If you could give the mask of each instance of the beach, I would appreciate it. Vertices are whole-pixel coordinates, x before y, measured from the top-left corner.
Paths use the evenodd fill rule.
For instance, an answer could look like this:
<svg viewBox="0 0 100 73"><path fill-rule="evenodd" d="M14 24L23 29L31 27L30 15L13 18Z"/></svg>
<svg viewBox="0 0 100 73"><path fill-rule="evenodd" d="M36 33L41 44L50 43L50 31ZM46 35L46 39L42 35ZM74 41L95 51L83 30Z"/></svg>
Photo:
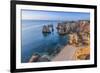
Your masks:
<svg viewBox="0 0 100 73"><path fill-rule="evenodd" d="M74 60L73 56L75 52L78 48L77 48L74 46L68 45L64 47L62 51L61 49L61 52L53 59L51 60L54 61L63 61L70 60Z"/></svg>
<svg viewBox="0 0 100 73"><path fill-rule="evenodd" d="M66 45L63 49L63 51L62 49L60 53L57 54L59 55L55 55L57 56L51 60L54 61L65 61L72 60L76 60L75 55L75 54L80 48L84 48L88 46L82 46L78 47L70 45Z"/></svg>

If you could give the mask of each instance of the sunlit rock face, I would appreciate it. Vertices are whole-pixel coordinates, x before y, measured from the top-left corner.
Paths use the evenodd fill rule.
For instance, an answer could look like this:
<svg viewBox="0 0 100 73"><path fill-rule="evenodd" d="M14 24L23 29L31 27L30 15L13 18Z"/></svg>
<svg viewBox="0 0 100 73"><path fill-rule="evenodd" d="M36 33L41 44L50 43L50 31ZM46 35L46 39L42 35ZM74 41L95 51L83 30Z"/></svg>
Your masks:
<svg viewBox="0 0 100 73"><path fill-rule="evenodd" d="M87 20L81 20L77 21L68 21L60 23L58 23L57 28L58 34L63 35L68 35L69 37L69 44L76 44L80 43L83 44L87 44L88 46L90 39L89 41L90 37L90 22Z"/></svg>
<svg viewBox="0 0 100 73"><path fill-rule="evenodd" d="M90 22L87 20L81 20L77 21L68 21L60 23L58 23L57 28L58 33L61 34L66 34L72 32L90 32Z"/></svg>
<svg viewBox="0 0 100 73"><path fill-rule="evenodd" d="M86 60L90 59L90 47L83 47L85 48L80 48L75 52L74 57L76 60Z"/></svg>

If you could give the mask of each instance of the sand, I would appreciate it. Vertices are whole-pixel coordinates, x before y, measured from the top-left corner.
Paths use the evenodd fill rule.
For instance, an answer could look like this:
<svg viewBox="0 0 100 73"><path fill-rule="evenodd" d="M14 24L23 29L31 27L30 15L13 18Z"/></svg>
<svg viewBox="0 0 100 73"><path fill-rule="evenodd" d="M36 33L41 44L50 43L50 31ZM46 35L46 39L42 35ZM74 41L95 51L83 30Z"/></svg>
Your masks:
<svg viewBox="0 0 100 73"><path fill-rule="evenodd" d="M71 45L66 45L61 51L61 52L56 55L52 60L53 61L64 61L68 60L66 61L71 60L75 60L75 56L74 56L76 51L80 48L86 47L87 46L82 46L78 47Z"/></svg>

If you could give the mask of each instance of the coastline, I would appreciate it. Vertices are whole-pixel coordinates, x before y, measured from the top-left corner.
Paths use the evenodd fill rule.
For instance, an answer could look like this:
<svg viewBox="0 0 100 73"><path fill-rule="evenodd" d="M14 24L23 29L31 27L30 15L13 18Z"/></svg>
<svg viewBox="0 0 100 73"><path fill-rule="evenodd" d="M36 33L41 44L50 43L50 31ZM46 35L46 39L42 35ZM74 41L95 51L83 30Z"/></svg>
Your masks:
<svg viewBox="0 0 100 73"><path fill-rule="evenodd" d="M43 62L47 61L45 62L50 61L61 61L76 60L85 60L90 59L90 32L89 34L90 30L90 24L88 20L87 21L83 20L83 21L76 22L72 21L73 22L68 22L58 23L56 29L59 36L64 36L68 35L68 38L64 39L64 40L68 39L68 44L63 46L65 47L60 49L62 50L58 51L57 52L57 48L55 52L55 50L52 51L50 50L54 48L52 48L46 51L49 52L51 51L53 58L50 58L48 53L46 56L46 54L38 56L39 55L32 55L31 60L30 58L29 62ZM50 33L50 34L54 32L53 28L54 30L54 28L52 24L47 24L49 25L44 25L42 30L42 34L46 33L46 34ZM47 34L46 37L48 36Z"/></svg>
<svg viewBox="0 0 100 73"><path fill-rule="evenodd" d="M80 48L87 48L87 46L79 46L79 47L77 47L73 45L67 45L63 48L63 50L62 49L60 53L57 54L57 55L53 58L52 61L68 61L68 60L77 60L76 56L77 56L77 52L80 50ZM90 49L89 48L87 53L89 53ZM82 54L84 53L84 51L80 52ZM86 52L86 51L85 51ZM82 53L83 52L83 53Z"/></svg>

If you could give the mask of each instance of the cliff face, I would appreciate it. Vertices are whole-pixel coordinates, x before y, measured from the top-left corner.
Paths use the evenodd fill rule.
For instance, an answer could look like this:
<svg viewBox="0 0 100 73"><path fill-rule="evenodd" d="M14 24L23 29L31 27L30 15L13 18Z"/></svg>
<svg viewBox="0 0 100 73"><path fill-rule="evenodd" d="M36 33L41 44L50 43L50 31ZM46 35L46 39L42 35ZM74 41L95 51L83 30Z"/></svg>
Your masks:
<svg viewBox="0 0 100 73"><path fill-rule="evenodd" d="M90 39L89 41L90 37L90 22L87 20L82 20L78 21L68 21L60 23L59 22L56 28L59 35L68 35L69 37L69 44L80 44L78 43L85 44L89 44ZM44 25L42 31L44 33L51 33L51 31L52 33L51 28L53 29L53 25Z"/></svg>
<svg viewBox="0 0 100 73"><path fill-rule="evenodd" d="M40 55L42 56L37 55L33 55L29 61L30 62L44 62L53 61L57 61L72 60L86 60L90 58L90 22L86 20L83 20L79 21L74 21L58 23L57 28L56 26L57 32L59 35L67 35L68 37L68 44L62 49L64 50L59 49L61 50L56 49L55 52L53 49L53 51L51 50L47 50L50 52L48 56L46 55ZM50 33L52 33L54 29L53 30L53 25L44 25L42 31L44 35ZM49 55L52 54L54 56L56 56L52 61Z"/></svg>
<svg viewBox="0 0 100 73"><path fill-rule="evenodd" d="M74 45L79 47L76 51L74 55L74 58L77 60L86 60L90 59L90 25L89 21L82 21L78 22L78 23L76 27L75 31L69 34L69 44ZM83 48L80 48L81 45Z"/></svg>
<svg viewBox="0 0 100 73"><path fill-rule="evenodd" d="M77 50L76 51L74 55L74 58L77 60L86 60L90 59L90 47L83 47L85 48L80 48Z"/></svg>
<svg viewBox="0 0 100 73"><path fill-rule="evenodd" d="M64 23L65 22L61 23L58 23L57 28L58 33L61 34L67 34L71 32L89 32L90 30L90 22L87 20L82 20L80 21L73 21L72 23L72 21Z"/></svg>
<svg viewBox="0 0 100 73"><path fill-rule="evenodd" d="M78 44L78 40L79 38L77 34L75 33L71 33L73 34L69 34L69 43L70 45L75 44L73 45Z"/></svg>
<svg viewBox="0 0 100 73"><path fill-rule="evenodd" d="M83 20L79 21L73 22L62 23L58 24L57 29L59 34L62 35L60 34L68 35L69 40L68 38L68 44L70 45L78 48L79 49L75 50L73 57L73 59L78 60L85 60L90 59L90 22L87 20ZM58 56L57 59L59 58ZM68 47L67 49L69 49ZM73 49L75 49L74 47Z"/></svg>
<svg viewBox="0 0 100 73"><path fill-rule="evenodd" d="M58 23L57 28L58 34L63 35L68 35L69 37L69 44L74 44L75 45L76 44L77 45L81 43L83 46L83 44L87 44L88 45L89 44L90 34L90 22L87 20L81 20L79 21L71 21L64 23L66 22L60 23Z"/></svg>
<svg viewBox="0 0 100 73"><path fill-rule="evenodd" d="M79 28L79 32L90 32L90 25L89 21L80 21L78 26Z"/></svg>

